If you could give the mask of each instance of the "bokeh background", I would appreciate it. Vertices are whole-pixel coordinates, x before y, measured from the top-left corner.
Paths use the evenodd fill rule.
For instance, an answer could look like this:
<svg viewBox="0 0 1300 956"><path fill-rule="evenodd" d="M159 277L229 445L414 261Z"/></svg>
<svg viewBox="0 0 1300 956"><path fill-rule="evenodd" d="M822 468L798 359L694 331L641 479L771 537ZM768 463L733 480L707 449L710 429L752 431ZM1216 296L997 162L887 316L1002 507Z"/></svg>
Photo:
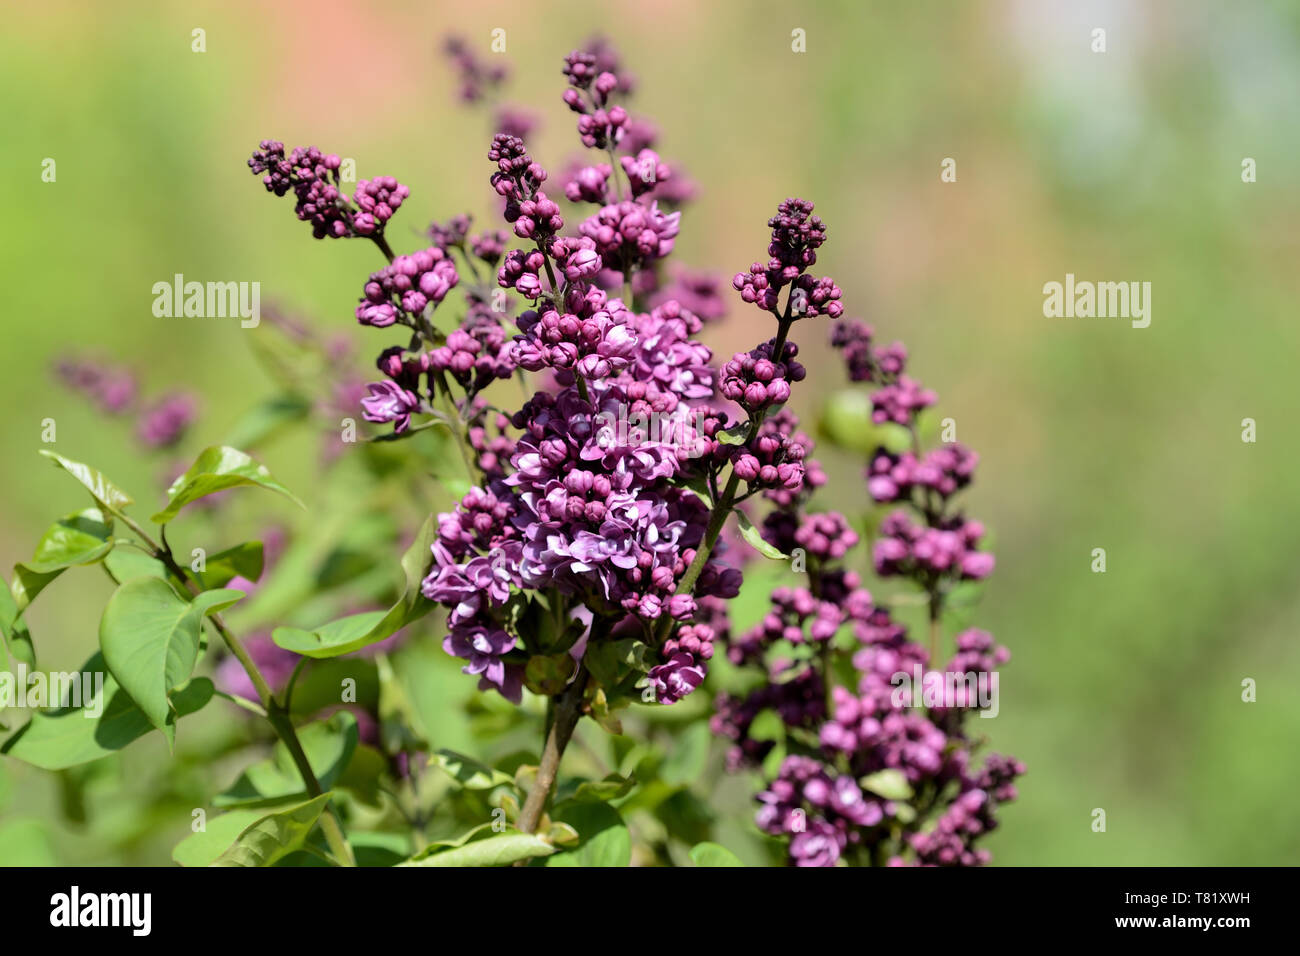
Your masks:
<svg viewBox="0 0 1300 956"><path fill-rule="evenodd" d="M609 36L639 80L636 105L662 128L661 150L703 188L684 218L677 259L729 275L763 254L766 217L789 194L813 198L831 233L818 264L841 284L848 310L910 346L913 373L940 393L940 409L983 459L967 505L994 533L999 565L971 622L989 628L1014 654L1002 673L1001 715L980 728L1030 768L990 845L1001 864L1286 864L1300 860L1300 821L1290 807L1300 773L1300 495L1296 495L1300 271L1300 4L1144 2L543 3L352 2L50 3L7 6L0 35L1 171L8 190L0 247L1 395L0 559L22 561L52 518L83 505L80 490L38 458L41 419L56 418L60 453L97 464L129 488L159 487L158 463L50 375L59 357L87 352L132 366L151 393L182 385L204 396L187 453L221 439L269 386L237 321L154 318L151 285L174 275L261 282L263 295L354 341L365 359L380 346L351 317L360 286L378 260L369 243L319 242L249 175L244 160L261 137L316 144L357 160L359 175L393 174L412 189L389 234L400 252L428 220L468 210L489 222L488 118L457 103L440 39L456 31L486 52L490 29L507 28L508 99L544 116L532 153L557 171L578 145L561 97L560 57L594 32ZM6 760L0 763L0 861L163 862L189 817L136 820L139 792L164 776L201 772L150 740L84 787ZM76 668L91 651L108 580L67 574L30 613L45 669ZM1082 279L1151 282L1152 325L1139 331L1120 319L1045 319L1041 286L1070 272ZM813 373L795 404L810 421L843 378L819 327L795 330ZM824 506L868 510L857 457L826 448L818 452L834 478ZM317 454L292 440L264 453L273 472L312 503ZM727 354L769 335L757 311L736 309L710 343ZM718 811L747 826L749 785L721 779L716 744L709 762ZM740 624L758 615L763 595L746 593ZM939 181L944 157L957 160L957 183ZM190 52L193 28L206 29L207 53ZM1095 547L1107 549L1107 573L1089 570ZM1258 702L1241 701L1242 679L1258 681ZM1256 160L1258 182L1242 183L1242 158ZM40 181L43 158L57 160L57 182ZM1107 30L1107 52L1091 52L1093 28ZM806 30L807 53L791 52L792 29ZM1093 808L1107 810L1107 833L1091 830ZM1258 442L1241 441L1245 417L1258 422Z"/></svg>

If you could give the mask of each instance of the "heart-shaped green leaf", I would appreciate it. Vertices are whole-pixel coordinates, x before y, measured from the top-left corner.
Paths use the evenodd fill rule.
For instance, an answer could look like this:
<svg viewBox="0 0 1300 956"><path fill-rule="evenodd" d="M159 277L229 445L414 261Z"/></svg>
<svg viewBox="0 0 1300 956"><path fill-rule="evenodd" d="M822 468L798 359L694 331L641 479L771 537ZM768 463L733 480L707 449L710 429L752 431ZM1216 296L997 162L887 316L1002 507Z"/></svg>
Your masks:
<svg viewBox="0 0 1300 956"><path fill-rule="evenodd" d="M198 573L204 586L209 589L214 588L225 587L233 577L239 576L256 583L262 572L264 561L262 541L249 541L207 557L204 570Z"/></svg>
<svg viewBox="0 0 1300 956"><path fill-rule="evenodd" d="M280 493L302 507L302 503L272 476L266 467L237 449L226 446L211 446L202 452L191 467L174 482L168 492L169 500L166 508L153 516L152 521L162 524L172 520L185 506L206 496L231 488L243 486L258 486Z"/></svg>
<svg viewBox="0 0 1300 956"><path fill-rule="evenodd" d="M860 778L859 783L865 789L888 800L901 801L910 799L913 795L913 791L905 776L900 770L893 768L887 768Z"/></svg>
<svg viewBox="0 0 1300 956"><path fill-rule="evenodd" d="M432 755L429 761L430 766L438 766L450 775L465 789L477 790L490 789L501 784L513 784L513 779L510 775L487 766L474 759L452 751L443 749Z"/></svg>
<svg viewBox="0 0 1300 956"><path fill-rule="evenodd" d="M23 611L47 584L69 567L94 563L104 558L113 548L111 516L106 518L99 508L87 508L59 519L45 534L38 544L33 559L16 565L12 590L19 612Z"/></svg>
<svg viewBox="0 0 1300 956"><path fill-rule="evenodd" d="M689 854L690 859L697 867L744 867L743 863L730 851L718 844L710 842L703 842L694 846Z"/></svg>
<svg viewBox="0 0 1300 956"><path fill-rule="evenodd" d="M35 712L29 721L0 746L0 752L46 770L60 770L90 762L120 750L152 729L152 723L107 671L102 654L98 652L84 664L79 673L92 675L92 695L81 700L81 706ZM176 718L197 712L213 698L214 688L209 678L199 677L172 693L171 698ZM102 690L94 694L95 675L103 675Z"/></svg>
<svg viewBox="0 0 1300 956"><path fill-rule="evenodd" d="M329 801L331 794L325 793L307 801L263 816L241 831L232 843L211 865L222 867L263 867L271 865L303 845Z"/></svg>
<svg viewBox="0 0 1300 956"><path fill-rule="evenodd" d="M205 828L186 837L173 849L172 859L181 866L192 867L209 866L229 848L243 831L267 815L263 809L236 809L213 817L206 821Z"/></svg>
<svg viewBox="0 0 1300 956"><path fill-rule="evenodd" d="M120 513L122 509L134 503L134 499L114 484L97 469L79 462L73 461L47 449L43 449L39 452L73 476L87 489L99 504L111 512Z"/></svg>
<svg viewBox="0 0 1300 956"><path fill-rule="evenodd" d="M387 612L364 612L336 620L313 630L285 627L275 628L272 639L280 647L312 658L328 658L350 653L385 639L429 612L435 605L422 595L421 584L432 563L431 547L437 536L436 520L430 515L401 560L404 579L404 593Z"/></svg>
<svg viewBox="0 0 1300 956"><path fill-rule="evenodd" d="M631 861L631 839L629 830L617 811L608 804L599 802L575 802L556 809L555 818L572 826L580 836L577 848L557 853L547 859L546 866L626 867Z"/></svg>
<svg viewBox="0 0 1300 956"><path fill-rule="evenodd" d="M506 866L519 861L555 853L555 848L541 836L517 832L507 832L485 839L472 842L460 847L441 851L426 856L422 854L403 863L398 866L439 867L491 867Z"/></svg>
<svg viewBox="0 0 1300 956"><path fill-rule="evenodd" d="M172 707L169 698L170 692L188 680L197 659L202 621L205 616L230 606L243 597L243 592L227 589L203 592L190 601L183 600L163 579L144 577L125 582L110 598L100 621L100 643L109 671L156 728L163 731L170 744L174 733L169 717Z"/></svg>
<svg viewBox="0 0 1300 956"><path fill-rule="evenodd" d="M0 666L7 670L10 665L10 658L24 662L30 668L35 666L35 654L30 633L21 616L11 591L0 580Z"/></svg>

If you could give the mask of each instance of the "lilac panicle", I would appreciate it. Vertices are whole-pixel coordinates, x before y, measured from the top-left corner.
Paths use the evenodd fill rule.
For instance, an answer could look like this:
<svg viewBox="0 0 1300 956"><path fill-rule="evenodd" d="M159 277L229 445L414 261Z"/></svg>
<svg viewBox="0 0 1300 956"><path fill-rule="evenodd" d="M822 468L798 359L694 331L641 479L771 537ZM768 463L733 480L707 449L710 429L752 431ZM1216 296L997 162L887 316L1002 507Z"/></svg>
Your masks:
<svg viewBox="0 0 1300 956"><path fill-rule="evenodd" d="M361 403L367 420L392 424L394 435L414 435L413 416L440 411L476 480L455 506L440 514L421 593L445 611L444 647L480 685L518 702L525 688L561 699L576 687L591 714L636 697L670 706L704 686L715 652L759 677L747 694L718 694L711 727L730 742L728 767L768 767L756 819L761 830L784 840L788 862L802 867L868 863L975 865L989 858L979 844L1026 768L1012 757L980 756L964 721L986 703L968 690L930 700L951 673L987 672L1009 658L984 630L963 630L947 664L914 640L849 565L866 546L878 576L919 590L939 636L948 594L994 570L982 524L966 518L954 498L971 485L978 458L962 445L921 451L917 420L938 398L909 373L903 345L876 346L870 326L844 318L843 292L832 278L815 273L828 228L807 199L787 198L768 221L766 256L731 278L740 301L771 314L757 344L719 364L697 335L727 312L719 281L707 274L662 266L675 250L692 184L659 150L655 125L627 110L634 82L607 41L595 38L563 59L563 102L575 115L579 142L601 153L568 167L548 197L547 171L525 147L532 120L503 110L487 153L504 228L471 234L467 215L429 227L429 248L394 256L383 232L410 192L392 177L374 177L343 193L338 156L264 140L248 163L272 194L295 197L295 211L317 237L370 237L390 261L365 283L355 316L362 325L409 330L411 339L383 350ZM851 381L869 384L872 423L913 438L910 452L881 447L868 458L865 499L893 506L867 546L850 516L811 507L827 478L789 402L807 374L789 331L828 317ZM737 548L785 555L804 578L770 593L770 609L754 627L733 634L726 609L742 583ZM465 102L491 99L505 72L455 39L447 44ZM774 766L776 740L756 725L773 713L784 726L784 758ZM486 390L514 376L525 385L523 406ZM575 661L574 680L558 693L549 679L559 662ZM917 680L919 695L899 695L898 674ZM566 224L561 201L590 205ZM739 535L726 527L733 509L743 517Z"/></svg>
<svg viewBox="0 0 1300 956"><path fill-rule="evenodd" d="M711 726L732 742L728 766L762 765L774 746L769 733L756 740L750 729L761 713L773 710L788 729L791 750L757 799L759 829L787 840L787 860L794 865L983 865L990 855L975 842L996 825L996 807L1015 798L1014 781L1026 768L1012 758L990 755L979 765L973 756L979 743L962 729L965 717L985 704L969 683L949 683L947 675L988 676L1010 656L987 632L973 629L956 635L957 652L942 671L927 649L908 639L906 630L860 584L859 575L842 566L861 538L843 514L808 512L809 498L826 477L807 456L813 447L785 407L767 417L764 410L786 403L790 382L804 377L789 348L774 360L775 343L736 356L722 368L720 392L761 424L746 444L731 446L734 472L750 482L778 479L777 456L801 466L800 481L763 492L774 507L763 520L761 535L773 547L806 563L807 587L774 589L769 612L754 628L726 640L726 654L734 665L762 670L768 681L745 695L719 694ZM870 458L865 477L870 498L903 506L883 519L870 550L878 576L905 579L925 593L936 637L947 594L957 583L984 579L993 570L994 556L979 548L985 529L953 508L952 498L971 483L978 457L964 446L949 443L924 454L918 449L916 417L937 400L934 394L906 374L907 352L900 343L877 348L869 325L842 319L833 326L831 344L842 352L850 381L871 383L872 421L907 428L915 450L898 454L879 447ZM770 222L769 259L733 279L742 299L780 317L785 292L785 321L841 313L840 292L831 280L809 275L827 231L808 201L788 199ZM840 634L847 629L856 640L851 658L856 684L845 686L832 662L850 650ZM912 694L900 694L900 676L917 683Z"/></svg>

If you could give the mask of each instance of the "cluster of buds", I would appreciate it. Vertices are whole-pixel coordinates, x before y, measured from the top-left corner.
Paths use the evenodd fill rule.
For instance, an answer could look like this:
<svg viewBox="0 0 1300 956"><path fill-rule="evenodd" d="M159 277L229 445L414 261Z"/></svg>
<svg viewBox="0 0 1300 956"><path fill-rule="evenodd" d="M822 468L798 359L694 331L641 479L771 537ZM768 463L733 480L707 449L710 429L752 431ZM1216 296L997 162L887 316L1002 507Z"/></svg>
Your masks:
<svg viewBox="0 0 1300 956"><path fill-rule="evenodd" d="M440 304L451 289L459 283L459 276L454 264L442 248L433 246L409 255L399 255L386 267L372 274L364 287L362 299L356 309L356 318L363 325L384 328L399 322L409 324L411 320L422 315L428 306Z"/></svg>
<svg viewBox="0 0 1300 956"><path fill-rule="evenodd" d="M312 224L314 238L341 238L358 236L381 239L385 225L409 194L407 187L387 176L361 181L351 199L342 191L341 160L337 155L324 153L315 146L294 148L287 156L283 142L263 139L248 161L248 165L254 174L264 174L262 181L269 192L281 197L292 191L296 197L295 212L299 219Z"/></svg>

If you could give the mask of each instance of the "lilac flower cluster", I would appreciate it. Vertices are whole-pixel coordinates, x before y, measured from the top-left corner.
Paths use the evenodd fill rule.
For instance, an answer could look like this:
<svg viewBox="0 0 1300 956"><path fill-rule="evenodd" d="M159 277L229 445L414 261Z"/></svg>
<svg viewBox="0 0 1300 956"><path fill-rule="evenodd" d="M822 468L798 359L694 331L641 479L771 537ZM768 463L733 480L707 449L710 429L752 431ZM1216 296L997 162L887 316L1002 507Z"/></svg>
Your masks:
<svg viewBox="0 0 1300 956"><path fill-rule="evenodd" d="M523 312L517 322L522 335L518 337L513 355L517 365L530 371L546 369L573 371L589 381L605 379L624 369L634 360L638 339L621 300L608 298L605 292L593 286L583 287L572 280L564 292L563 312L553 306L547 306L541 312L531 310Z"/></svg>
<svg viewBox="0 0 1300 956"><path fill-rule="evenodd" d="M487 157L497 164L498 170L491 176L491 186L505 200L504 219L513 225L515 235L524 239L536 239L542 246L563 227L564 221L559 212L559 208L540 188L548 175L545 169L530 157L521 138L499 132L494 138Z"/></svg>
<svg viewBox="0 0 1300 956"><path fill-rule="evenodd" d="M383 329L396 323L414 324L430 304L437 306L460 280L454 263L440 246L433 246L412 254L398 256L387 266L371 275L364 288L362 297L356 309L356 318L360 324Z"/></svg>
<svg viewBox="0 0 1300 956"><path fill-rule="evenodd" d="M504 200L503 217L532 247L505 251L499 237L470 250L482 260L495 257L497 285L536 303L516 318L517 336L508 344L491 320L467 321L427 353L428 374L445 374L465 392L456 402L469 426L467 439L483 483L440 520L433 567L423 584L424 596L449 608L446 650L469 661L465 670L512 699L519 699L530 655L547 652L546 639L584 648L610 634L641 633L660 660L638 675L661 702L672 703L699 686L725 619L714 605L705 616L700 602L735 597L741 575L721 561L725 547L700 551L712 513L682 482L698 443L643 427L653 416L683 415L713 398L716 377L709 348L694 340L704 321L671 298L644 313L600 284L611 270L626 280L672 251L681 215L660 213L645 186L669 178L668 166L649 152L589 174L566 194L602 204L602 209L568 236L558 209L541 188L549 176L518 137L499 133L490 144L491 187ZM357 316L368 324L418 324L403 296L465 248L468 222L453 222L430 233L446 257L415 269L391 268L373 277ZM610 100L619 83L594 67L603 57L582 50L564 61L572 89L593 104L582 137L614 145L626 113ZM476 393L514 370L548 374L554 387L538 391L515 415L493 417ZM522 606L549 607L563 637L539 635L516 627ZM382 393L386 405L419 396L392 368ZM632 199L606 201L612 177ZM715 317L721 310L702 292L697 297ZM689 588L680 583L697 563Z"/></svg>
<svg viewBox="0 0 1300 956"><path fill-rule="evenodd" d="M887 517L872 548L879 575L906 579L925 592L933 626L930 653L914 642L846 565L860 535L842 514L809 511L811 498L826 479L788 401L807 373L788 334L798 320L843 315L842 292L831 278L811 273L828 232L808 200L787 198L768 222L767 258L732 279L741 300L772 314L776 329L717 369L698 333L726 312L717 279L661 266L675 248L690 183L657 151L655 128L624 105L633 83L604 42L571 53L561 66L581 143L606 155L563 176L563 200L599 207L572 226L543 188L549 173L529 152L519 123L497 129L487 153L490 185L519 248L504 229L471 235L468 215L429 227L429 249L394 256L381 232L408 192L391 178L368 179L350 199L339 192L338 158L265 141L250 163L272 193L296 195L299 214L321 236L370 235L389 262L367 281L355 315L363 326L410 328L410 343L385 350L363 403L367 420L393 423L393 439L425 431L413 416L434 415L446 427L429 435L458 445L473 485L452 509L439 514L421 594L446 610L444 647L480 685L518 703L525 688L552 699L551 734L560 750L584 712L600 718L638 698L671 705L702 687L716 652L763 677L747 694L720 693L711 727L730 741L729 767L763 764L772 780L758 798L760 829L788 840L789 860L803 866L846 862L983 863L987 855L976 845L1025 768L1010 758L973 759L978 746L963 730L963 717L983 704L967 695L933 704L898 697L894 679L901 671L934 687L940 617L950 589L991 572L992 556L978 549L984 528L951 508L953 496L971 483L976 457L961 446L921 454L916 418L936 397L905 374L906 350L873 347L869 327L841 321L832 333L854 380L873 383L873 420L904 427L915 440L910 454L877 451L868 469L870 495L911 510ZM733 637L725 603L738 594L742 576L727 552L737 546L788 559L807 581L772 592L770 611L757 626ZM960 634L950 668L992 669L1008 658L987 633ZM453 42L467 101L483 97L501 81ZM495 382L517 375L530 397L512 414L484 397ZM451 323L441 322L458 287L466 304ZM526 303L507 332L501 301ZM738 512L739 539L724 534L732 511ZM766 509L756 536L748 509Z"/></svg>
<svg viewBox="0 0 1300 956"><path fill-rule="evenodd" d="M579 115L577 129L583 144L590 148L605 149L618 143L629 118L627 111L622 105L612 103L612 94L620 88L619 75L609 70L601 70L597 55L588 51L574 51L566 57L563 70L570 84L563 97L566 105Z"/></svg>
<svg viewBox="0 0 1300 956"><path fill-rule="evenodd" d="M1025 772L1022 763L990 754L978 769L971 762L976 743L962 732L962 717L980 704L968 693L927 708L899 693L899 675L921 674L921 700L943 685L944 675L992 670L1010 657L986 632L970 630L957 637L958 652L942 672L927 669L927 650L906 638L906 630L857 588L843 607L816 616L812 631L820 624L829 648L841 622L852 622L859 649L851 659L859 681L855 690L833 684L827 703L823 673L814 663L818 657L793 662L784 648L769 666L769 682L743 698L720 696L713 721L714 730L734 741L729 766L756 765L771 756L773 741L752 739L748 730L760 712L772 709L794 733L815 733L819 747L785 757L770 784L759 795L758 827L769 834L787 837L790 863L800 866L830 866L838 862L973 865L988 862L988 855L973 842L996 825L994 809L1015 797L1014 778ZM781 589L773 594L773 611L760 626L729 646L728 654L737 664L762 664L770 650L806 642L804 625L813 601L811 593ZM923 812L936 819L933 829L920 826Z"/></svg>
<svg viewBox="0 0 1300 956"><path fill-rule="evenodd" d="M655 260L662 259L672 253L679 230L681 213L663 214L654 202L647 206L631 199L606 205L579 225L580 233L591 240L605 263L611 268L626 274L646 267Z"/></svg>
<svg viewBox="0 0 1300 956"><path fill-rule="evenodd" d="M788 862L800 866L859 864L980 865L990 858L975 842L996 826L995 809L1015 797L1014 779L1026 769L1014 759L990 755L976 766L977 742L963 730L964 718L985 703L968 682L948 678L993 674L1010 656L987 632L971 629L956 635L956 652L943 671L931 669L938 653L943 609L950 590L960 582L983 579L993 570L993 556L977 549L985 529L952 509L952 497L970 484L978 456L956 444L921 453L915 416L935 401L934 394L905 376L906 351L900 344L875 349L870 328L856 321L837 322L831 343L842 351L851 380L874 383L873 420L904 426L913 438L913 451L897 454L880 447L872 456L866 475L871 498L905 506L884 518L871 550L879 576L904 578L924 592L931 620L931 650L909 640L905 629L843 565L860 537L842 514L808 512L809 499L824 477L807 459L813 443L795 432L786 408L764 421L747 443L784 437L795 461L809 462L797 487L764 493L774 507L761 522L762 536L773 548L806 561L807 586L773 590L770 611L754 628L724 642L732 664L761 671L766 681L743 695L722 692L717 699L712 729L732 742L728 766L763 766L771 780L758 796L760 830L786 840ZM825 227L808 203L790 199L771 222L770 259L733 282L743 299L781 316L778 292L786 290L785 322L839 308L839 292L803 312L789 304L815 287L803 284L825 238ZM751 415L788 398L785 377L770 359L779 346L769 343L765 353L739 354L722 369L720 391ZM763 712L775 713L784 729L780 735L754 726ZM747 476L754 466L741 457L735 469ZM856 684L840 683L850 663ZM900 689L914 680L914 694Z"/></svg>
<svg viewBox="0 0 1300 956"><path fill-rule="evenodd" d="M462 326L449 333L444 344L429 352L429 367L446 373L461 386L467 396L473 396L495 380L510 378L517 366L514 355L514 344L509 338L505 328L489 315L471 312Z"/></svg>
<svg viewBox="0 0 1300 956"><path fill-rule="evenodd" d="M993 555L975 549L984 531L981 523L953 517L933 526L921 526L912 521L904 511L896 511L886 517L880 527L880 536L873 546L873 562L880 577L903 576L923 579L927 582L951 579L980 580L991 574L995 561Z"/></svg>
<svg viewBox="0 0 1300 956"><path fill-rule="evenodd" d="M789 288L786 307L787 317L801 318L825 315L836 319L842 314L841 291L829 277L813 277L805 271L817 262L816 251L826 240L825 224L819 217L812 215L813 204L805 200L789 199L781 204L776 215L769 220L772 233L767 263L754 262L747 273L736 273L732 284L743 300L765 311L776 313L782 291Z"/></svg>
<svg viewBox="0 0 1300 956"><path fill-rule="evenodd" d="M969 484L978 461L978 454L962 445L953 442L932 450L919 459L909 450L897 456L882 448L875 451L867 469L867 490L877 502L893 502L901 500L912 500L914 492L923 495L932 492L944 498L951 496Z"/></svg>
<svg viewBox="0 0 1300 956"><path fill-rule="evenodd" d="M774 340L770 340L746 353L738 353L723 367L720 391L723 396L739 404L749 414L773 405L782 405L790 398L790 383L802 381L806 374L805 368L793 359L798 347L791 346L784 349L782 362L772 361Z"/></svg>
<svg viewBox="0 0 1300 956"><path fill-rule="evenodd" d="M818 599L808 589L780 587L771 593L771 610L756 627L732 641L728 649L728 657L734 664L742 665L759 660L766 649L780 640L793 645L825 642L835 635L845 619L843 610L835 603Z"/></svg>
<svg viewBox="0 0 1300 956"><path fill-rule="evenodd" d="M804 490L809 478L804 459L812 443L803 433L797 431L798 421L791 411L784 409L764 419L749 442L732 448L731 459L735 474L746 483L750 492L761 490L769 500L783 500ZM790 342L786 350L792 350L796 347Z"/></svg>
<svg viewBox="0 0 1300 956"><path fill-rule="evenodd" d="M370 237L381 243L385 225L409 194L408 188L389 176L360 181L354 194L350 199L342 190L341 160L336 154L324 154L315 146L294 148L287 156L282 141L263 140L247 162L254 174L264 174L262 181L268 191L282 197L292 190L295 196L295 213L299 219L312 224L314 238Z"/></svg>

